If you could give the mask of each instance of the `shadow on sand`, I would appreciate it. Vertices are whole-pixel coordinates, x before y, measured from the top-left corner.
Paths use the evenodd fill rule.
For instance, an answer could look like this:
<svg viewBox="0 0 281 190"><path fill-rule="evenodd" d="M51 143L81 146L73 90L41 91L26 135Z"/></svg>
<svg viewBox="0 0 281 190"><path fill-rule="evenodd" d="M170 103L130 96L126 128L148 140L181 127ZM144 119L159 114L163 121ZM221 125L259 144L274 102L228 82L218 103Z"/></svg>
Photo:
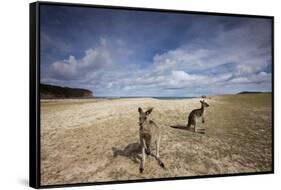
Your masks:
<svg viewBox="0 0 281 190"><path fill-rule="evenodd" d="M130 143L132 144L128 144L124 149L119 149L114 147L112 148L113 154L114 157L121 156L122 156L126 157L130 159L136 163L139 163L141 159L141 156L138 154L141 154L141 145L138 143Z"/></svg>
<svg viewBox="0 0 281 190"><path fill-rule="evenodd" d="M194 128L188 127L185 125L173 125L169 127L172 127L170 128L180 129L192 132L194 132L195 134ZM205 134L205 129L203 128L197 128L197 132L196 133Z"/></svg>
<svg viewBox="0 0 281 190"><path fill-rule="evenodd" d="M141 158L140 154L142 153L141 146L139 143L130 143L132 144L128 144L124 149L120 149L113 147L112 149L113 153L113 157L122 156L126 157L130 159L136 163L140 163L142 158ZM151 153L146 153L147 156L151 156L155 158L158 162L158 163L161 167L165 169L164 163L158 158L157 157L154 153L150 152Z"/></svg>

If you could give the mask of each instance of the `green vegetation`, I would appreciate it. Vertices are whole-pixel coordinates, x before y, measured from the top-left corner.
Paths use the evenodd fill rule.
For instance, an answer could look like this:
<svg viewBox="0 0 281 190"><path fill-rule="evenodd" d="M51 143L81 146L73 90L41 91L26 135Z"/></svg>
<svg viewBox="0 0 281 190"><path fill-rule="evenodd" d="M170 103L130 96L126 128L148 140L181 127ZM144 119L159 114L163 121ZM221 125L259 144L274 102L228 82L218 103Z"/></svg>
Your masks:
<svg viewBox="0 0 281 190"><path fill-rule="evenodd" d="M63 87L51 85L45 84L40 84L40 98L46 99L63 98L79 98L88 97L92 97L92 93L90 90L74 88Z"/></svg>

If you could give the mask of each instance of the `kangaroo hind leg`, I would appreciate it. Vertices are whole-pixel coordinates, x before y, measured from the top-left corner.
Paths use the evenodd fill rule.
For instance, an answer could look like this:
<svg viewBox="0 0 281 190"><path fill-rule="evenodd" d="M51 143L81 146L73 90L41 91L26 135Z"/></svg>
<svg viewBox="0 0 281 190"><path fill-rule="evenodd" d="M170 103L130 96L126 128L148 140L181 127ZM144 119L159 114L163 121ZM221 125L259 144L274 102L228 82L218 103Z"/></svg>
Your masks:
<svg viewBox="0 0 281 190"><path fill-rule="evenodd" d="M146 157L146 153L147 147L146 143L144 139L141 140L142 144L141 142L142 146L142 155L140 167L139 169L140 173L142 173L144 169L145 161Z"/></svg>
<svg viewBox="0 0 281 190"><path fill-rule="evenodd" d="M142 155L140 167L139 169L140 173L142 173L144 169L145 162L146 152L145 154L145 149L146 148L142 147Z"/></svg>
<svg viewBox="0 0 281 190"><path fill-rule="evenodd" d="M165 167L164 163L161 161L159 152L160 146L160 137L159 137L156 142L156 160L157 160L159 165L163 168Z"/></svg>

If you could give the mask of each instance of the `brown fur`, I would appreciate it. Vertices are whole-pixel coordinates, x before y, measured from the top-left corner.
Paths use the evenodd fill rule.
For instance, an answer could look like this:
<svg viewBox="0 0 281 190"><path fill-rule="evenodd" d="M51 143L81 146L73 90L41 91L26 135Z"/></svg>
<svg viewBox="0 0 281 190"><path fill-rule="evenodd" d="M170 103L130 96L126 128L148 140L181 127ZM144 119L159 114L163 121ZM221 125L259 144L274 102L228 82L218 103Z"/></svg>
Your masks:
<svg viewBox="0 0 281 190"><path fill-rule="evenodd" d="M204 100L199 102L201 103L201 108L192 110L190 114L189 114L187 127L190 128L192 124L194 126L194 130L196 133L196 127L197 119L202 118L202 123L206 122L205 121L204 115L205 107L209 107L209 103L208 105Z"/></svg>
<svg viewBox="0 0 281 190"><path fill-rule="evenodd" d="M160 130L159 128L154 121L150 120L149 117L153 109L153 108L148 109L147 111L143 112L142 108L138 108L139 116L139 124L140 128L139 130L141 149L142 147L142 157L140 167L140 172L142 173L144 169L145 159L146 154L154 156L158 162L160 166L164 168L164 164L163 163L160 159L159 151L160 145ZM150 147L152 143L156 143L156 156L150 153Z"/></svg>

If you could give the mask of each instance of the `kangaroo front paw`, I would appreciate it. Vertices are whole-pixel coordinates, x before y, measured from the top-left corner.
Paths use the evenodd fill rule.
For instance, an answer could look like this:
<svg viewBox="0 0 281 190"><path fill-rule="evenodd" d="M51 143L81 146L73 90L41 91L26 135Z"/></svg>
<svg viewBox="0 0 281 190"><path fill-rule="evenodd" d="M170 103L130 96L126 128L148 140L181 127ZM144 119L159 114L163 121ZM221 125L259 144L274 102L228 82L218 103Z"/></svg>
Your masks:
<svg viewBox="0 0 281 190"><path fill-rule="evenodd" d="M161 162L159 163L162 168L165 168L165 166L163 162Z"/></svg>
<svg viewBox="0 0 281 190"><path fill-rule="evenodd" d="M150 150L149 149L145 149L146 154L149 155L150 155Z"/></svg>
<svg viewBox="0 0 281 190"><path fill-rule="evenodd" d="M143 173L143 169L144 170L141 166L139 169L140 173Z"/></svg>

